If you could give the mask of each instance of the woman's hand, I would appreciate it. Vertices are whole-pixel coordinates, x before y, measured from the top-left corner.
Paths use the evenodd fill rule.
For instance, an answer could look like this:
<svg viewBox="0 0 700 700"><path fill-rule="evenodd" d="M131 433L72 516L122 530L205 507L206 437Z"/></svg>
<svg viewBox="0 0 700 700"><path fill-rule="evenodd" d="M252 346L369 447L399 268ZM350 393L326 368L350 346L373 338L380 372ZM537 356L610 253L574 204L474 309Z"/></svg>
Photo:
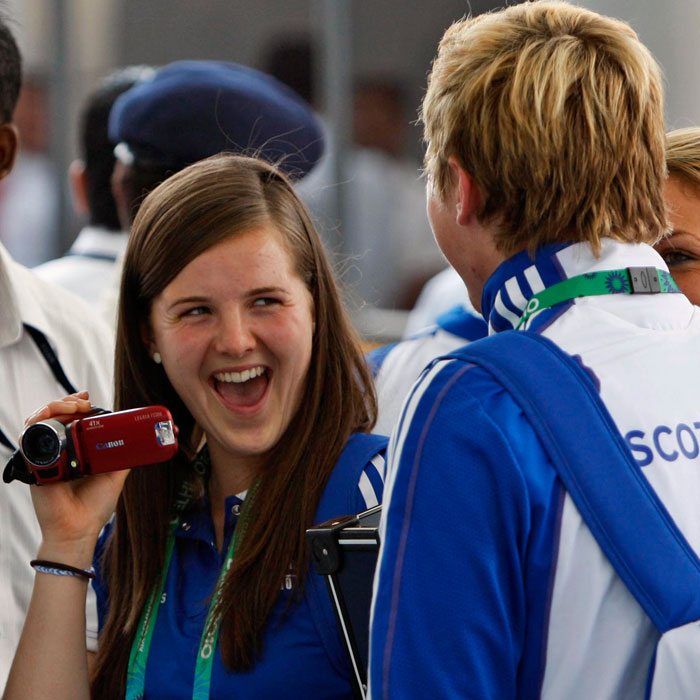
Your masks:
<svg viewBox="0 0 700 700"><path fill-rule="evenodd" d="M112 515L129 470L121 470L69 481L31 487L34 506L43 536L38 558L57 561L82 568L90 567L97 538L102 528ZM25 427L50 418L78 418L80 414L88 413L92 408L87 390L49 403L36 411L26 420Z"/></svg>

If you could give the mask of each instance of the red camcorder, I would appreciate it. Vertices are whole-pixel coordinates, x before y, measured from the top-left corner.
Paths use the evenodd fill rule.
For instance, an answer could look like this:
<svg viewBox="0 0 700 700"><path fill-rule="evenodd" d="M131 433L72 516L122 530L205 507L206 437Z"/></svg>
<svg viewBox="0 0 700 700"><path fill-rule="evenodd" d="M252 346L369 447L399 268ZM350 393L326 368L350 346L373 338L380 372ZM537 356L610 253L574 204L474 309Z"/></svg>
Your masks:
<svg viewBox="0 0 700 700"><path fill-rule="evenodd" d="M8 464L3 475L5 482L15 479L38 485L95 474L164 462L172 458L177 452L177 429L167 408L160 406L150 406L112 413L97 408L79 418L71 415L61 420L53 418L38 422L26 428L20 438L20 447Z"/></svg>

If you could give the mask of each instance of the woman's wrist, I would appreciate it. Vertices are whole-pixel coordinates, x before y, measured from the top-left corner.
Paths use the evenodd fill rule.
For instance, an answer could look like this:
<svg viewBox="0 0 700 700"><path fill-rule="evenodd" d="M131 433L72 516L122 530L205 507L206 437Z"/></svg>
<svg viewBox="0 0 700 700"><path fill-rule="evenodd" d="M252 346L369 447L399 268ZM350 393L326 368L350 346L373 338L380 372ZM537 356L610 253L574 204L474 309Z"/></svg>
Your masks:
<svg viewBox="0 0 700 700"><path fill-rule="evenodd" d="M52 542L42 541L37 553L35 559L55 562L80 569L89 569L92 565L95 547L97 542L97 538L86 538L78 541L62 542Z"/></svg>

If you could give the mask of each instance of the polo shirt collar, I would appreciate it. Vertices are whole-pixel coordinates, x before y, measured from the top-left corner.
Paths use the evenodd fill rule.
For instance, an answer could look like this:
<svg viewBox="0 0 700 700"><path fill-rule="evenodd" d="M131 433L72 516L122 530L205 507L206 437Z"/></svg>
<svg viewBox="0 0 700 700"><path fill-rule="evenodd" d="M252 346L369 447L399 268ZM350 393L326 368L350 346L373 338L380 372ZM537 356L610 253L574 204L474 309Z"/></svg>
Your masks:
<svg viewBox="0 0 700 700"><path fill-rule="evenodd" d="M69 251L69 255L89 256L99 256L116 260L124 255L128 243L129 233L121 231L119 232L111 231L103 227L87 226L81 230Z"/></svg>

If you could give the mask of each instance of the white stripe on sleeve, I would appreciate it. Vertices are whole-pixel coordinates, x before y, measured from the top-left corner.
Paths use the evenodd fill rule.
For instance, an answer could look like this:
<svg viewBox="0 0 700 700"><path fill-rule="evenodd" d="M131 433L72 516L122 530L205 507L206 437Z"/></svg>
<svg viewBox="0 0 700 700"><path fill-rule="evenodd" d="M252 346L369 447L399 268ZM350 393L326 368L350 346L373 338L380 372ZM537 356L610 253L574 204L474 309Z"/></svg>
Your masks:
<svg viewBox="0 0 700 700"><path fill-rule="evenodd" d="M386 462L385 457L381 454L377 454L371 461L371 463L375 468L382 482L384 482L385 474L385 466Z"/></svg>
<svg viewBox="0 0 700 700"><path fill-rule="evenodd" d="M369 478L365 472L363 472L359 481L359 487L365 502L366 509L376 506L379 502L373 487Z"/></svg>

